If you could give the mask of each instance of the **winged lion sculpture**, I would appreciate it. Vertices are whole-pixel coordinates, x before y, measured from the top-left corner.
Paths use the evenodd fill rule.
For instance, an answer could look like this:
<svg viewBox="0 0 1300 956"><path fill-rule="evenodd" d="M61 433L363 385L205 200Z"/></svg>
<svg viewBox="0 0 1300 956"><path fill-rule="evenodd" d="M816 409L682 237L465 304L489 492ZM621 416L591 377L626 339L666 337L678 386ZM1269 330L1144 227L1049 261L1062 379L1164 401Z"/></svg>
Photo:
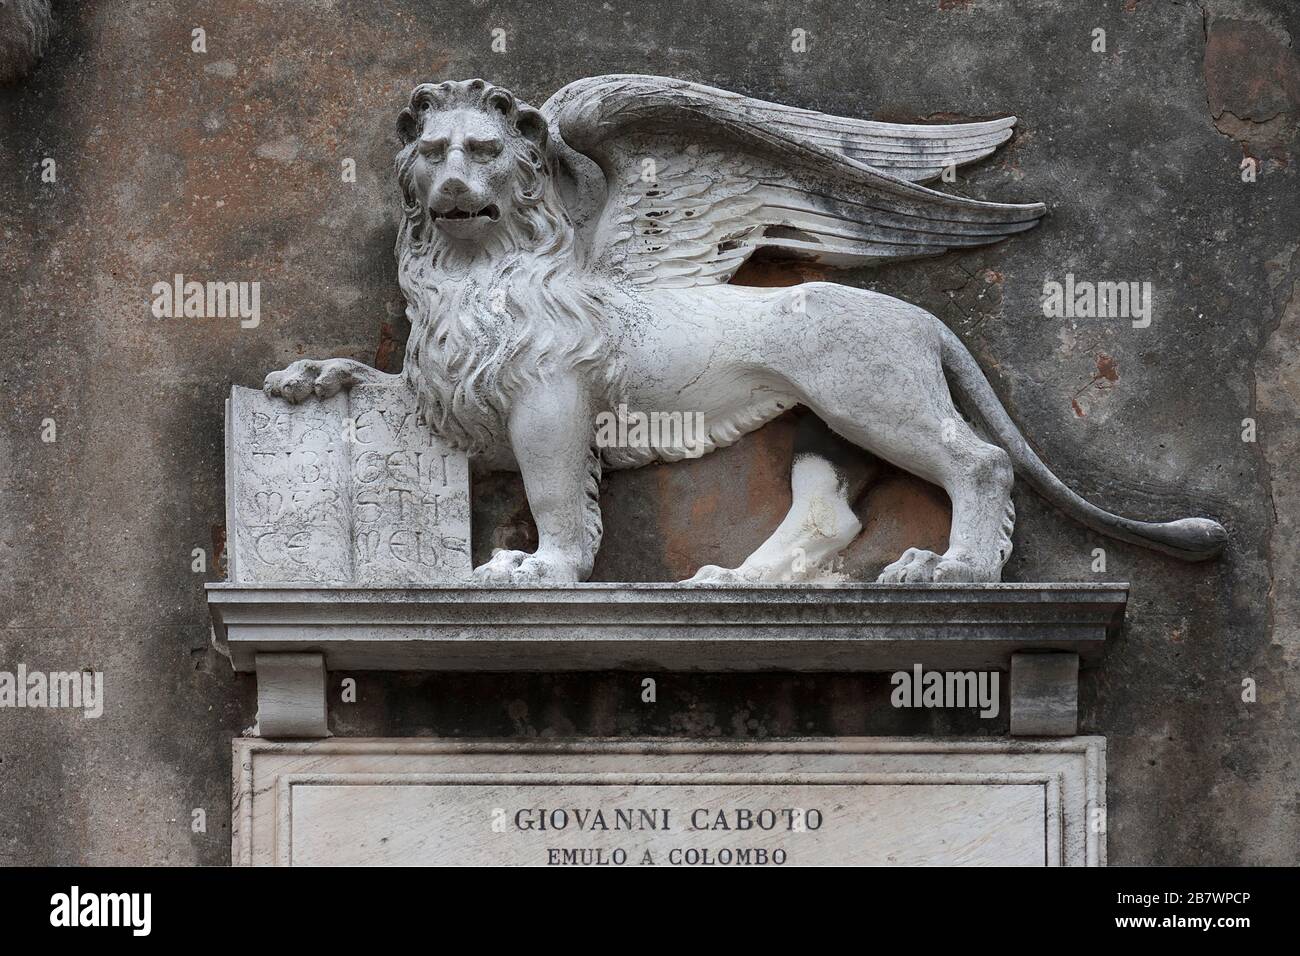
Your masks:
<svg viewBox="0 0 1300 956"><path fill-rule="evenodd" d="M598 483L602 470L697 456L727 444L799 404L849 442L945 489L953 504L947 552L909 549L879 575L882 582L996 582L1011 550L1013 476L1017 471L1058 509L1100 532L1193 561L1217 555L1227 539L1223 527L1207 517L1148 523L1111 514L1066 488L1026 443L971 354L940 320L917 306L874 292L821 281L776 289L729 284L742 264L761 249L842 268L911 259L995 242L1035 226L1045 206L971 201L921 186L948 166L984 158L1011 135L1014 118L953 125L902 125L843 118L771 103L682 80L614 74L571 82L535 111L501 88L479 79L418 85L399 116L396 167L404 205L395 249L411 327L403 371L395 377L347 359L302 360L266 377L265 391L295 403L361 382L405 381L414 391L425 422L480 467L520 471L540 541L535 553L499 549L474 575L488 583L545 584L585 580L602 538ZM793 508L776 533L737 569L702 568L694 581L786 581L845 547L860 530L833 463L805 454L793 463ZM596 420L614 410L697 414L705 427L695 434L613 445L597 441Z"/></svg>

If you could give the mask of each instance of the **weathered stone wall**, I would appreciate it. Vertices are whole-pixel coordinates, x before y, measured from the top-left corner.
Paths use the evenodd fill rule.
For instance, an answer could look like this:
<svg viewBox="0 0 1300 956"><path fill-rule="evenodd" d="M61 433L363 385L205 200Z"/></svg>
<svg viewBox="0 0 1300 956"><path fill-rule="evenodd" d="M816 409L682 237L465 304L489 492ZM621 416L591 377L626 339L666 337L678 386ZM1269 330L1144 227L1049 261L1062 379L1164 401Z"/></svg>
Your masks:
<svg viewBox="0 0 1300 956"><path fill-rule="evenodd" d="M1300 274L1296 129L1300 116L1300 8L1283 0L1112 0L905 0L532 4L398 0L112 3L56 5L58 33L45 60L24 84L0 90L0 316L6 409L0 428L0 668L105 671L107 707L97 721L66 712L0 710L0 863L222 863L229 859L229 741L254 722L254 686L211 647L203 587L223 546L222 403L228 391L304 355L354 357L396 371L406 334L392 256L396 219L393 119L415 81L484 75L536 105L571 78L614 71L670 74L823 111L901 121L1020 116L1015 140L949 188L975 198L1047 202L1051 215L1038 230L1000 246L841 277L927 306L962 335L1043 457L1084 495L1138 518L1213 513L1228 525L1233 541L1220 563L1190 566L1092 535L1023 490L1009 580L1130 580L1134 589L1126 630L1082 682L1081 731L1109 737L1110 860L1116 863L1300 863L1296 761L1300 756L1300 560L1295 545L1300 475ZM332 707L338 735L726 735L1006 733L1006 719L891 710L884 676L660 676L658 703L641 703L639 674L414 677L359 674L360 702ZM769 533L787 506L792 421L786 419L703 461L614 475L605 481L606 541L596 572L604 580L675 580L704 563L735 564ZM943 493L884 468L860 504L867 524L850 566L869 574L908 547L942 544L948 521ZM1153 323L1043 318L1042 283L1070 272L1083 279L1151 281L1156 296ZM200 280L260 280L262 320L254 329L230 319L154 319L149 288L179 273ZM476 488L476 536L481 549L531 534L517 480L498 478ZM751 267L750 283L793 282L791 269ZM191 572L192 548L206 549L209 571ZM1258 181L1242 182L1242 158L1258 160ZM207 833L191 832L192 809L207 810ZM206 54L191 51L192 29L206 30ZM793 29L807 30L807 52L790 49ZM506 52L492 52L492 29L505 30ZM1107 571L1093 572L1094 548L1105 547ZM1243 441L1243 419L1255 420L1258 441ZM346 158L356 160L355 184L339 175ZM1094 28L1106 30L1106 52L1093 52ZM1242 701L1244 678L1259 688L1255 703ZM40 440L50 418L58 440Z"/></svg>

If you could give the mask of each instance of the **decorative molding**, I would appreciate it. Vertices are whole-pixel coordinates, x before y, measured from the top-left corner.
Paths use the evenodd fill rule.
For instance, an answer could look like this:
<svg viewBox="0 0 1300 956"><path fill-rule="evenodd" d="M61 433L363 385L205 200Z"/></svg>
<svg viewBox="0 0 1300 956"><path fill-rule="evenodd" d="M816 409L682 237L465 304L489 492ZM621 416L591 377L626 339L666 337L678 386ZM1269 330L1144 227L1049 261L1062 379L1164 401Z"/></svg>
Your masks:
<svg viewBox="0 0 1300 956"><path fill-rule="evenodd" d="M1123 619L1127 584L1019 584L694 587L589 583L556 587L461 587L398 589L207 585L215 632L237 671L257 671L265 736L326 737L324 680L314 669L336 670L540 672L630 669L721 672L778 670L808 672L927 670L1012 670L1011 727L1013 735L1073 735L1078 661L1095 657ZM1068 658L1074 666L1029 679L1030 671ZM286 662L310 660L314 670L287 670ZM1030 652L1057 652L1029 661Z"/></svg>
<svg viewBox="0 0 1300 956"><path fill-rule="evenodd" d="M631 668L713 671L885 671L921 664L932 669L1008 669L1012 653L1029 650L1069 651L1093 659L1123 619L1128 584L990 584L894 586L863 584L822 587L769 585L686 588L670 584L584 584L554 587L381 589L207 585L217 638L226 644L235 670L252 671L258 653L319 652L330 670L597 670Z"/></svg>

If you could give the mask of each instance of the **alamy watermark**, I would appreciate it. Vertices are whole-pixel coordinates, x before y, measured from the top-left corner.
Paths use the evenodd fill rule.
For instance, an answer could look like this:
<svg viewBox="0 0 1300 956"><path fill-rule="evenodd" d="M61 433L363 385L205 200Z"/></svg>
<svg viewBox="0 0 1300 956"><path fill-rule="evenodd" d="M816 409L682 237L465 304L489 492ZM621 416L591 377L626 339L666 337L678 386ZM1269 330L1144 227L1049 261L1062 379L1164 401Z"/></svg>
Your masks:
<svg viewBox="0 0 1300 956"><path fill-rule="evenodd" d="M1000 671L925 671L919 662L909 671L897 671L892 674L891 683L894 687L890 703L897 708L979 708L979 717L988 719L995 718L1000 711Z"/></svg>
<svg viewBox="0 0 1300 956"><path fill-rule="evenodd" d="M27 669L26 664L19 664L14 672L0 670L0 708L23 708L80 709L86 718L95 719L102 715L104 700L104 674L98 671L47 672Z"/></svg>
<svg viewBox="0 0 1300 956"><path fill-rule="evenodd" d="M256 328L260 323L260 281L233 281L227 282L186 280L183 274L178 273L169 281L157 281L151 288L152 297L151 312L155 318L238 318L242 328Z"/></svg>
<svg viewBox="0 0 1300 956"><path fill-rule="evenodd" d="M700 457L708 446L708 433L703 413L697 412L643 412L629 409L626 404L619 404L616 410L601 411L595 416L596 432L595 443L598 448L668 448L685 450L687 457Z"/></svg>
<svg viewBox="0 0 1300 956"><path fill-rule="evenodd" d="M1151 281L1106 281L1076 280L1074 273L1067 273L1064 282L1044 280L1042 295L1042 311L1046 318L1116 318L1131 319L1133 328L1145 328L1151 325L1153 305L1153 290Z"/></svg>
<svg viewBox="0 0 1300 956"><path fill-rule="evenodd" d="M115 893L81 892L78 886L73 885L68 893L56 893L51 898L50 926L62 928L93 927L125 927L132 929L132 935L139 937L150 935L152 894L147 892Z"/></svg>

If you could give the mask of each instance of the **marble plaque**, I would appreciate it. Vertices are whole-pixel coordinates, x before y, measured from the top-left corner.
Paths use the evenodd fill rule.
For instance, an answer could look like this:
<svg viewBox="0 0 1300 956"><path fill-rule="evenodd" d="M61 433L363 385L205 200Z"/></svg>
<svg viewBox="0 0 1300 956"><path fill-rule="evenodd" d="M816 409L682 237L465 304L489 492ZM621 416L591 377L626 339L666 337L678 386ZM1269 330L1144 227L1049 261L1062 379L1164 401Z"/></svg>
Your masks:
<svg viewBox="0 0 1300 956"><path fill-rule="evenodd" d="M463 582L470 575L468 464L464 455L444 446L420 420L411 391L402 385L359 385L324 400L310 399L296 406L253 389L234 387L228 403L226 431L229 579L240 584L311 583L393 587Z"/></svg>
<svg viewBox="0 0 1300 956"><path fill-rule="evenodd" d="M433 741L412 739L285 742L245 739L235 741L235 862L245 864L322 865L748 866L763 865L1097 865L1104 862L1104 739L1078 738L1038 742L860 738L774 742L666 742L595 740L545 743Z"/></svg>

